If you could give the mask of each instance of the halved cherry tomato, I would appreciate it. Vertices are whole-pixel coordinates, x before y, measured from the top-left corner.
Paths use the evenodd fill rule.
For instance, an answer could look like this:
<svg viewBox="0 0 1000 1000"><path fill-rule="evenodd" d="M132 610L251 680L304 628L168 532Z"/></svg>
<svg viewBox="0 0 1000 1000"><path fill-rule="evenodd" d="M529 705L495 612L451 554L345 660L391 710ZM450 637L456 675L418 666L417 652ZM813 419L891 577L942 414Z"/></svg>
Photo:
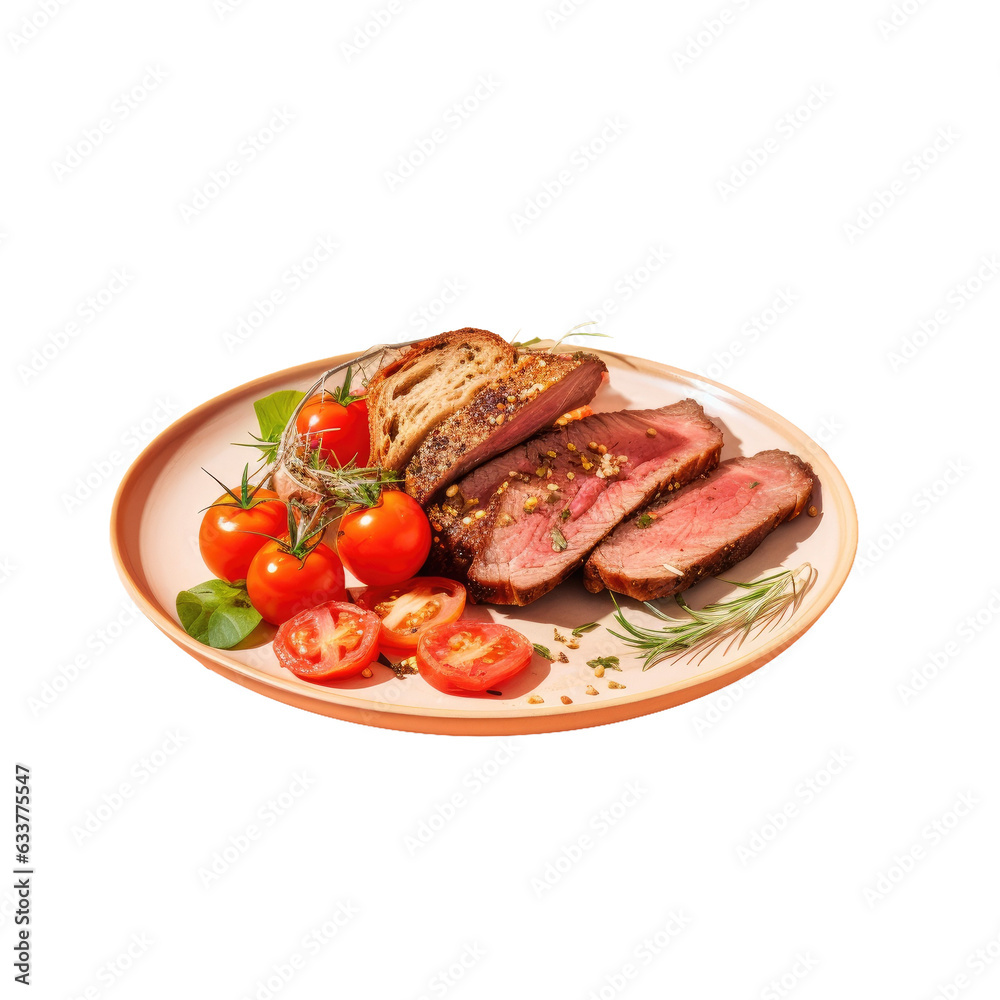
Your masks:
<svg viewBox="0 0 1000 1000"><path fill-rule="evenodd" d="M527 667L533 655L533 645L521 634L512 628L496 623L461 621L432 627L419 634L416 654L419 672L432 686L446 693L478 692L493 688Z"/></svg>
<svg viewBox="0 0 1000 1000"><path fill-rule="evenodd" d="M304 403L296 420L296 428L308 449L318 448L323 459L343 467L353 460L358 467L367 467L370 456L370 443L368 409L366 400L358 397L344 404L329 394L321 394L310 398Z"/></svg>
<svg viewBox="0 0 1000 1000"><path fill-rule="evenodd" d="M280 627L274 639L273 647L280 663L299 677L308 680L324 680L349 677L359 673L378 656L379 620L376 615L348 603L327 602L295 615Z"/></svg>
<svg viewBox="0 0 1000 1000"><path fill-rule="evenodd" d="M371 507L361 507L347 513L341 519L337 540L337 551L346 568L362 583L376 586L393 584L408 580L420 570L430 552L431 532L428 519L422 508L413 498L399 490L383 490L377 504Z"/></svg>
<svg viewBox="0 0 1000 1000"><path fill-rule="evenodd" d="M346 601L345 578L343 567L335 552L322 542L313 545L302 559L288 551L286 542L270 540L265 542L251 561L246 577L248 595L253 606L269 623L279 625L301 612L320 604L331 601Z"/></svg>
<svg viewBox="0 0 1000 1000"><path fill-rule="evenodd" d="M286 521L286 508L274 491L258 489L245 507L235 501L231 495L225 494L206 510L199 531L199 548L206 565L215 576L227 582L246 579L251 560L267 540L262 535L277 535L284 529Z"/></svg>
<svg viewBox="0 0 1000 1000"><path fill-rule="evenodd" d="M431 626L453 622L460 618L466 603L466 589L461 583L440 577L417 577L399 584L366 588L357 598L358 604L376 614L381 620L380 642L398 649L412 649L416 647L419 633Z"/></svg>

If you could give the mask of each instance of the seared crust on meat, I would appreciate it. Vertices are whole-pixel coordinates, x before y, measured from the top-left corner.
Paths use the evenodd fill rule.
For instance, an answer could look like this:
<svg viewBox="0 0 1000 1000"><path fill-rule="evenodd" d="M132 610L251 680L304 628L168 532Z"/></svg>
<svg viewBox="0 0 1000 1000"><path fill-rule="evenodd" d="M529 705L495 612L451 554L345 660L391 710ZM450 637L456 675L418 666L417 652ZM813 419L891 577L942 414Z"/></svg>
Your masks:
<svg viewBox="0 0 1000 1000"><path fill-rule="evenodd" d="M705 578L723 573L752 553L777 526L797 516L808 503L816 481L811 467L793 454L772 449L750 457L735 458L721 464L714 472L651 504L639 518L626 519L588 558L584 572L584 585L594 594L605 588L645 602L678 594Z"/></svg>
<svg viewBox="0 0 1000 1000"><path fill-rule="evenodd" d="M467 580L470 598L491 603L525 605L542 596L571 574L618 522L662 491L670 492L717 464L723 435L693 399L656 409L596 414L528 440L461 478L454 493L428 510L434 536L426 572Z"/></svg>

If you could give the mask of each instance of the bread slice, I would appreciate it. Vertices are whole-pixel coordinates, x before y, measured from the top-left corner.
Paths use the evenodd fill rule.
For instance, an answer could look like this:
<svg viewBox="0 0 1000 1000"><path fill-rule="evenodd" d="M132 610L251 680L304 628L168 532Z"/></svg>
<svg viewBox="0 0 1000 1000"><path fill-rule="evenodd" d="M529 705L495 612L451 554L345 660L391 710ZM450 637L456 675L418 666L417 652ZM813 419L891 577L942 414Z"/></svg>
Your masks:
<svg viewBox="0 0 1000 1000"><path fill-rule="evenodd" d="M368 385L368 399L371 440L371 461L389 469L402 471L433 428L473 400L498 372L514 364L517 352L506 340L486 330L465 328L439 335L416 345L401 358L377 372Z"/></svg>
<svg viewBox="0 0 1000 1000"><path fill-rule="evenodd" d="M519 353L513 366L496 370L487 384L468 405L460 408L435 426L417 449L406 468L405 491L423 505L427 503L440 491L480 464L513 447L538 432L552 427L560 416L590 402L598 391L607 372L606 365L594 355L579 351L571 355L540 352Z"/></svg>

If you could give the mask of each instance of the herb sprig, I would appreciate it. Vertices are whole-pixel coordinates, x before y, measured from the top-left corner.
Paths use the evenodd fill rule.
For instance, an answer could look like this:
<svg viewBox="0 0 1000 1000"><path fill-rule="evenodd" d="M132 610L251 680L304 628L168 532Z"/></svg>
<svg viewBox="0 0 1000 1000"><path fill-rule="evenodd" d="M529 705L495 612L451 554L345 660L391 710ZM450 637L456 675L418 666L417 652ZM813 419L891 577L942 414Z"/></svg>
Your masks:
<svg viewBox="0 0 1000 1000"><path fill-rule="evenodd" d="M612 338L610 335L593 331L586 331L582 328L593 325L597 321L589 321L577 325L554 341L549 350L554 350L566 340L572 337L577 337L581 336L590 337ZM523 342L514 341L511 345L515 348L521 348L530 347L543 342L543 338L535 337L531 339Z"/></svg>
<svg viewBox="0 0 1000 1000"><path fill-rule="evenodd" d="M794 611L815 579L816 573L808 562L792 570L782 571L749 583L724 581L740 589L740 593L728 600L710 603L700 610L692 609L679 594L674 600L691 620L679 620L666 614L650 602L644 602L645 608L659 619L672 624L662 628L650 628L628 621L615 599L615 620L626 632L609 632L637 650L637 654L644 660L643 671L663 660L686 653L707 655L714 648L727 640L741 642L754 632L758 634L777 625L789 611Z"/></svg>

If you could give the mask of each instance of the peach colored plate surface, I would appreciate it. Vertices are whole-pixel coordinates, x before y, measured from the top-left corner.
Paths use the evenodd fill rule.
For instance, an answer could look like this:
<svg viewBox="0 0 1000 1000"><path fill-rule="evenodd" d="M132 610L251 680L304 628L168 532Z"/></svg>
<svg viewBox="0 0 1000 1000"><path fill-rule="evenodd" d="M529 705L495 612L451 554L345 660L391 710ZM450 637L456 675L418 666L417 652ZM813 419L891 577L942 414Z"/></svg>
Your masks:
<svg viewBox="0 0 1000 1000"><path fill-rule="evenodd" d="M747 581L774 570L810 562L818 575L793 616L736 648L714 650L706 659L667 661L644 671L634 653L602 627L582 637L577 651L553 642L553 626L564 633L586 622L612 623L613 604L608 594L590 595L576 576L527 608L470 607L470 617L507 622L536 642L567 653L570 663L549 663L536 654L528 670L503 685L502 696L451 696L436 691L418 676L396 678L388 668L374 663L372 676L323 685L301 681L278 664L269 642L252 649L223 651L204 646L187 635L178 624L173 605L177 592L211 578L198 553L199 510L215 500L218 490L201 469L205 467L224 480L236 482L251 452L229 443L248 439L255 424L252 401L280 388L307 388L324 370L349 359L347 355L280 372L239 387L200 406L171 425L135 460L119 487L112 514L112 547L125 586L146 616L176 644L213 671L269 697L323 715L392 729L449 734L512 734L566 730L618 721L672 707L731 683L764 664L802 635L832 602L850 571L857 544L857 516L846 482L825 452L800 430L760 404L721 385L658 363L602 352L612 375L592 404L598 410L660 406L691 395L725 431L724 458L775 447L789 450L811 463L821 483L813 499L820 515L802 515L776 531L746 560L724 575L730 579ZM687 591L687 601L695 608L729 593L733 588L710 579ZM620 657L622 669L597 680L585 661L612 654ZM637 601L622 601L628 617L653 625L654 620ZM529 694L543 698L542 704L528 704ZM625 685L624 689L609 689L609 679ZM596 696L586 694L588 684L599 689ZM180 672L171 683L185 683ZM674 602L661 602L669 613Z"/></svg>

